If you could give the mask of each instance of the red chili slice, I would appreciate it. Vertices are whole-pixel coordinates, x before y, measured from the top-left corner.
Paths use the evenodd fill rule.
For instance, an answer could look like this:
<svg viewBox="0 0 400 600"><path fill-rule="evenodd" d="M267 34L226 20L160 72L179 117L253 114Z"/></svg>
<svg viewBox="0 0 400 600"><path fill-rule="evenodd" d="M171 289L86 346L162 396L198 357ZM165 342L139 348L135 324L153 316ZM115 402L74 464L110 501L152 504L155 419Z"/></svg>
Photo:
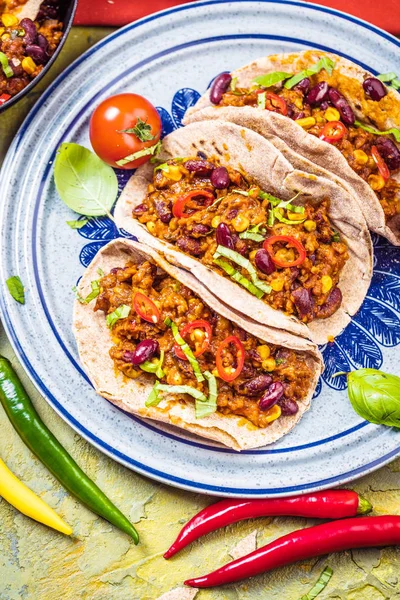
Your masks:
<svg viewBox="0 0 400 600"><path fill-rule="evenodd" d="M184 196L178 198L174 203L172 211L174 216L178 218L186 218L190 217L190 214L184 212L186 207L192 208L197 210L201 208L205 208L211 205L214 200L214 196L213 193L207 190L202 190L193 190ZM204 198L204 203L200 205L191 200L195 198Z"/></svg>
<svg viewBox="0 0 400 600"><path fill-rule="evenodd" d="M0 105L2 105L11 98L11 95L4 93L0 95Z"/></svg>
<svg viewBox="0 0 400 600"><path fill-rule="evenodd" d="M266 95L266 104L265 108L270 111L274 111L286 116L288 113L288 108L286 102L283 98L276 94L271 92L266 92L263 90L259 90L256 94L265 93Z"/></svg>
<svg viewBox="0 0 400 600"><path fill-rule="evenodd" d="M319 135L320 139L321 139L329 143L333 143L338 141L343 138L343 136L347 133L347 129L343 123L339 121L331 121L326 123L321 131Z"/></svg>
<svg viewBox="0 0 400 600"><path fill-rule="evenodd" d="M133 306L137 314L144 320L151 323L155 324L159 322L160 318L160 311L151 299L139 292L137 292L134 297L133 302Z"/></svg>
<svg viewBox="0 0 400 600"><path fill-rule="evenodd" d="M372 146L371 149L371 154L374 160L378 167L379 172L385 181L387 181L390 177L390 173L389 169L378 150L376 146Z"/></svg>
<svg viewBox="0 0 400 600"><path fill-rule="evenodd" d="M232 381L238 377L243 369L245 357L245 351L242 343L237 336L232 335L226 338L219 346L217 350L216 357L216 364L219 376L225 381L228 382ZM223 363L223 352L231 343L236 349L236 354L237 366L233 371L228 373Z"/></svg>
<svg viewBox="0 0 400 600"><path fill-rule="evenodd" d="M268 252L271 257L273 261L277 266L285 268L288 267L293 267L302 264L306 257L306 251L302 243L293 237L289 236L281 235L275 235L277 236L272 236L266 239L263 244L264 249ZM298 258L291 262L282 261L275 257L273 246L278 242L285 242L287 246L295 248L299 254Z"/></svg>
<svg viewBox="0 0 400 600"><path fill-rule="evenodd" d="M205 329L205 336L202 345L193 353L195 357L202 355L207 349L211 341L212 335L212 328L209 322L205 320L197 320L187 324L180 330L180 334L184 339L187 334L194 329ZM174 347L175 354L182 360L187 360L186 356L183 352L178 344L175 344Z"/></svg>

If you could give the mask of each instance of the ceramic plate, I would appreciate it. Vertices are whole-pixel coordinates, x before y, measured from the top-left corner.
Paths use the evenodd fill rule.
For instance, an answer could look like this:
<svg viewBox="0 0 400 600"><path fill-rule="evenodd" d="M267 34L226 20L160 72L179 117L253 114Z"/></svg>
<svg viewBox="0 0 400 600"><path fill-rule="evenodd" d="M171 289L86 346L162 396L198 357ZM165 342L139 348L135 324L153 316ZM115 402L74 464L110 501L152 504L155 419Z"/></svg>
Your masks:
<svg viewBox="0 0 400 600"><path fill-rule="evenodd" d="M115 32L78 59L51 85L24 122L10 149L1 174L1 280L19 273L26 287L26 305L18 305L2 287L1 317L19 358L41 393L61 416L86 439L119 462L150 477L182 488L214 494L261 497L286 495L343 484L388 462L400 453L400 432L363 422L350 408L343 378L332 378L333 373L363 367L379 368L400 375L400 249L375 236L375 268L372 284L363 306L344 333L335 342L322 348L327 367L316 391L312 407L294 431L272 446L239 454L193 436L183 436L177 429L160 427L155 423L130 417L94 393L80 366L71 327L73 296L71 289L99 249L118 234L108 218L94 219L78 231L69 229L65 220L76 218L56 195L52 173L56 150L63 141L73 141L89 147L88 122L94 107L106 96L124 91L141 93L160 109L165 134L180 126L183 115L218 72L234 69L261 55L314 48L337 52L375 73L397 71L400 41L368 24L325 7L297 2L249 1L242 0L227 2L204 1L181 6L148 17ZM118 172L121 189L130 174Z"/></svg>

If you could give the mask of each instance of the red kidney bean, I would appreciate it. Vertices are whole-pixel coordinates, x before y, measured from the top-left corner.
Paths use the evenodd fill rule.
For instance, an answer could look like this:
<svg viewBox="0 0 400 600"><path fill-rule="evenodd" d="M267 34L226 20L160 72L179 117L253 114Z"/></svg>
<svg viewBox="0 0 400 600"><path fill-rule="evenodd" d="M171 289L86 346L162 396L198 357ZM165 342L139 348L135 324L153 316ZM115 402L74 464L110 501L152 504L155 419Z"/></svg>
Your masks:
<svg viewBox="0 0 400 600"><path fill-rule="evenodd" d="M229 86L231 82L232 78L229 73L220 73L214 80L211 86L210 93L210 99L211 103L216 104L216 105L220 103L222 99L223 94L225 93Z"/></svg>
<svg viewBox="0 0 400 600"><path fill-rule="evenodd" d="M270 385L268 389L263 395L260 400L259 405L260 410L266 411L273 407L280 399L283 395L284 391L284 385L280 382L275 382Z"/></svg>
<svg viewBox="0 0 400 600"><path fill-rule="evenodd" d="M27 45L26 48L26 54L33 59L36 64L45 64L48 60L49 58L45 51L38 45L37 45L31 44L33 45Z"/></svg>
<svg viewBox="0 0 400 600"><path fill-rule="evenodd" d="M248 250L248 246L245 240L240 239L237 235L233 237L234 243L234 247L235 251L244 256L247 256Z"/></svg>
<svg viewBox="0 0 400 600"><path fill-rule="evenodd" d="M385 161L389 169L392 171L400 168L400 151L396 145L393 141L386 137L381 137L376 143L378 150L382 157Z"/></svg>
<svg viewBox="0 0 400 600"><path fill-rule="evenodd" d="M10 66L13 72L14 76L22 76L24 73L21 63L19 60L20 59L11 59L9 62L9 66ZM19 64L14 64L14 60L15 61L19 62Z"/></svg>
<svg viewBox="0 0 400 600"><path fill-rule="evenodd" d="M228 172L226 168L222 166L216 168L212 171L210 179L213 186L217 189L224 189L228 187L230 183L230 178Z"/></svg>
<svg viewBox="0 0 400 600"><path fill-rule="evenodd" d="M374 101L379 101L386 96L388 92L385 86L379 79L373 77L369 77L364 80L363 85L364 90L369 97Z"/></svg>
<svg viewBox="0 0 400 600"><path fill-rule="evenodd" d="M166 224L170 222L172 218L171 206L172 208L171 202L166 202L162 200L155 200L155 207L157 214L158 214L161 221Z"/></svg>
<svg viewBox="0 0 400 600"><path fill-rule="evenodd" d="M226 217L229 221L230 220L234 219L237 215L239 211L238 209L232 209L227 213Z"/></svg>
<svg viewBox="0 0 400 600"><path fill-rule="evenodd" d="M304 118L305 114L304 111L302 111L298 113L294 116L294 120L296 120Z"/></svg>
<svg viewBox="0 0 400 600"><path fill-rule="evenodd" d="M206 235L211 231L211 227L207 225L201 223L197 223L192 227L191 234L201 236Z"/></svg>
<svg viewBox="0 0 400 600"><path fill-rule="evenodd" d="M250 380L245 382L240 385L240 392L246 395L251 396L255 396L264 391L270 388L272 381L272 377L269 375L260 375Z"/></svg>
<svg viewBox="0 0 400 600"><path fill-rule="evenodd" d="M271 257L266 250L262 248L258 250L255 256L255 263L258 269L263 273L268 275L273 273L275 270L275 266Z"/></svg>
<svg viewBox="0 0 400 600"><path fill-rule="evenodd" d="M234 248L234 243L231 232L228 226L224 223L220 223L216 229L216 240L218 245L221 245L233 250Z"/></svg>
<svg viewBox="0 0 400 600"><path fill-rule="evenodd" d="M340 306L342 301L342 295L341 291L338 287L334 287L331 291L325 303L321 306L317 307L316 314L316 318L327 318L334 314Z"/></svg>
<svg viewBox="0 0 400 600"><path fill-rule="evenodd" d="M295 112L292 107L288 105L287 108L287 117L291 118L292 120L295 116Z"/></svg>
<svg viewBox="0 0 400 600"><path fill-rule="evenodd" d="M294 89L300 91L304 94L307 94L310 88L311 83L309 78L303 78L295 87L294 85Z"/></svg>
<svg viewBox="0 0 400 600"><path fill-rule="evenodd" d="M328 93L329 98L333 105L339 110L341 117L343 121L346 125L353 125L355 120L355 116L350 106L347 101L344 97L339 91L334 88L330 87Z"/></svg>
<svg viewBox="0 0 400 600"><path fill-rule="evenodd" d="M185 167L188 171L203 175L209 175L215 168L213 164L204 160L189 160L184 163Z"/></svg>
<svg viewBox="0 0 400 600"><path fill-rule="evenodd" d="M159 344L157 340L149 339L145 339L138 344L136 348L133 352L126 351L123 356L124 361L130 362L134 365L139 365L143 363L153 357L159 350Z"/></svg>
<svg viewBox="0 0 400 600"><path fill-rule="evenodd" d="M36 27L34 23L31 19L27 18L25 18L21 20L19 25L24 29L25 33L24 37L24 41L27 45L31 44L35 44L36 41L38 36Z"/></svg>
<svg viewBox="0 0 400 600"><path fill-rule="evenodd" d="M256 373L256 369L250 364L246 362L243 366L241 373L241 377L245 378L249 378L254 377ZM237 390L239 393L243 393L245 395L240 386L238 386Z"/></svg>
<svg viewBox="0 0 400 600"><path fill-rule="evenodd" d="M37 39L37 43L44 51L47 54L49 43L46 37L41 34L38 34Z"/></svg>
<svg viewBox="0 0 400 600"><path fill-rule="evenodd" d="M294 302L298 310L301 317L309 315L312 311L313 306L313 302L310 290L306 289L302 287L299 287L291 292L294 299Z"/></svg>
<svg viewBox="0 0 400 600"><path fill-rule="evenodd" d="M195 256L199 256L202 252L201 248L201 244L198 239L191 237L187 236L183 236L177 239L176 244L183 252L191 254Z"/></svg>
<svg viewBox="0 0 400 600"><path fill-rule="evenodd" d="M145 204L140 204L133 209L133 213L136 215L141 215L145 213L147 209L147 208Z"/></svg>
<svg viewBox="0 0 400 600"><path fill-rule="evenodd" d="M257 350L255 349L251 349L246 352L246 358L259 362L261 362L261 358Z"/></svg>
<svg viewBox="0 0 400 600"><path fill-rule="evenodd" d="M280 400L279 405L284 416L289 416L293 415L297 413L299 409L298 404L293 400L284 398Z"/></svg>
<svg viewBox="0 0 400 600"><path fill-rule="evenodd" d="M323 101L320 106L321 109L324 110L325 110L331 106L332 106L331 102L327 101Z"/></svg>
<svg viewBox="0 0 400 600"><path fill-rule="evenodd" d="M308 104L312 105L316 105L328 99L328 93L329 87L327 82L322 81L315 85L308 93L305 99Z"/></svg>

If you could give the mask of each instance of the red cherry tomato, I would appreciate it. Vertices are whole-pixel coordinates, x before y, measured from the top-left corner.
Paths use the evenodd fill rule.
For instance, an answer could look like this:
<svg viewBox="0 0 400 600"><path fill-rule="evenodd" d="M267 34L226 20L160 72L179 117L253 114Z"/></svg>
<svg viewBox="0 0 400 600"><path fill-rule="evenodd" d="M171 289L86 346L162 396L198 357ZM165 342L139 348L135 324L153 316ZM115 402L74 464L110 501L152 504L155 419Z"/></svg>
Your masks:
<svg viewBox="0 0 400 600"><path fill-rule="evenodd" d="M276 94L272 92L266 92L263 90L259 90L256 94L265 93L266 95L266 104L265 108L270 111L274 111L286 116L288 114L288 110L286 102L283 98Z"/></svg>
<svg viewBox="0 0 400 600"><path fill-rule="evenodd" d="M338 141L343 138L343 137L347 132L347 130L343 123L339 121L331 121L326 123L321 131L319 135L320 139L321 139L329 143L333 143Z"/></svg>
<svg viewBox="0 0 400 600"><path fill-rule="evenodd" d="M242 343L237 336L232 335L226 338L219 346L216 353L216 364L219 376L225 381L228 382L232 381L238 377L243 369L245 357L245 351ZM236 368L231 371L227 370L223 363L223 351L231 345L235 346L236 352Z"/></svg>
<svg viewBox="0 0 400 600"><path fill-rule="evenodd" d="M371 149L371 154L374 160L378 167L379 172L385 181L387 181L390 177L390 173L389 169L378 150L376 146L372 146Z"/></svg>
<svg viewBox="0 0 400 600"><path fill-rule="evenodd" d="M186 207L197 210L203 208L210 206L214 200L214 196L211 191L204 190L198 189L200 190L194 190L190 192L186 195L177 199L174 204L172 210L174 216L178 218L186 218L190 217L190 213L185 213L184 211ZM192 200L197 198L198 199L203 199L203 203L200 204L194 200Z"/></svg>
<svg viewBox="0 0 400 600"><path fill-rule="evenodd" d="M151 155L144 156L128 163L122 167L118 167L117 161L146 148L155 145L161 137L162 125L160 117L154 106L142 96L131 93L125 93L112 96L103 101L93 112L90 122L90 140L95 153L105 162L112 166L124 169L136 168L150 159ZM139 136L134 133L120 133L123 130L136 128L139 124ZM145 123L144 127L141 123Z"/></svg>
<svg viewBox="0 0 400 600"><path fill-rule="evenodd" d="M205 329L205 336L201 345L194 353L194 356L197 357L201 355L205 352L209 345L211 341L212 335L212 329L210 324L205 320L196 320L187 324L180 330L180 334L184 339L187 334L194 329ZM175 354L182 360L187 360L186 356L183 352L178 344L175 344L174 347Z"/></svg>
<svg viewBox="0 0 400 600"><path fill-rule="evenodd" d="M141 318L146 321L155 324L159 322L160 318L160 313L157 307L152 300L143 294L139 292L134 295L133 304L134 309Z"/></svg>

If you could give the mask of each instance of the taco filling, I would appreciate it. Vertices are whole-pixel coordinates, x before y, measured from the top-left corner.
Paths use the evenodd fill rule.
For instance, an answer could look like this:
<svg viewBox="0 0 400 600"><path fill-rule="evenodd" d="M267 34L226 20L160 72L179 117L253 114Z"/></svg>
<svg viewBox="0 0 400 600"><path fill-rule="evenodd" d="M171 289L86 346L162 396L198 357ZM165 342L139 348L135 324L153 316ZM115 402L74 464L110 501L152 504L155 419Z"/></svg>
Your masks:
<svg viewBox="0 0 400 600"><path fill-rule="evenodd" d="M324 319L334 314L342 304L342 294L338 285L341 272L349 257L347 245L331 225L329 216L330 202L328 197L317 203L309 201L307 196L300 196L284 201L254 186L244 172L221 166L217 158L204 156L171 160L155 168L152 182L142 203L134 208L132 216L146 226L151 234L176 246L182 251L196 258L220 274L230 278L270 305L307 323L315 318Z"/></svg>
<svg viewBox="0 0 400 600"><path fill-rule="evenodd" d="M258 428L266 428L270 422L298 413L298 402L306 398L313 374L305 354L261 341L207 306L195 293L149 261L138 264L129 262L122 268L113 268L108 274L100 273L100 279L92 284L93 296L79 301L88 304L96 294L95 311L103 311L114 343L109 352L116 370L128 378L146 377L154 385L145 405L154 407L161 401L163 393L187 395L195 404L197 419L218 412L224 415L241 415Z"/></svg>
<svg viewBox="0 0 400 600"><path fill-rule="evenodd" d="M210 95L211 102L220 106L233 106L237 107L250 106L279 113L292 119L309 133L337 147L355 172L368 183L377 195L387 220L400 213L400 185L393 176L400 171L400 151L392 139L392 135L400 142L400 129L381 132L370 124L357 121L353 111L346 99L336 88L328 84L327 80L334 81L334 71L335 63L330 59L325 57L305 71L296 74L281 72L274 72L256 77L253 85L249 88L239 87L235 80L224 74L225 80L224 86L216 80ZM363 88L366 99L378 103L386 96L387 91L383 83L378 78L368 77L363 81Z"/></svg>

